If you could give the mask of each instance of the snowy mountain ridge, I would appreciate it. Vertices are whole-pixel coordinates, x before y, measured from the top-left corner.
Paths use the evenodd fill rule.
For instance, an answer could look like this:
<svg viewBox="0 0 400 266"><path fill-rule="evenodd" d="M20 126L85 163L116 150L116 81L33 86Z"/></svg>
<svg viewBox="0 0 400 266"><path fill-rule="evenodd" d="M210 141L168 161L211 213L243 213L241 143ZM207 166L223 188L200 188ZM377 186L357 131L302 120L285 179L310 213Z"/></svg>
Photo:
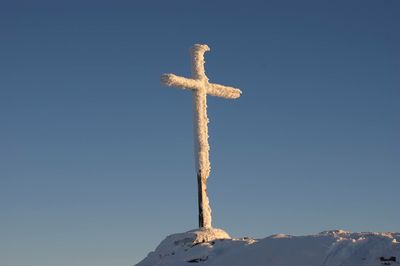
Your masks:
<svg viewBox="0 0 400 266"><path fill-rule="evenodd" d="M278 234L261 239L246 238L232 238L224 231L220 229L208 228L210 229L199 229L171 235L161 242L155 251L149 253L147 257L135 266L176 266L201 265L214 266L218 265L247 266L263 265L268 266L350 266L400 265L400 233L387 232L383 233L366 232L356 233L340 230L325 231L315 235L297 236Z"/></svg>

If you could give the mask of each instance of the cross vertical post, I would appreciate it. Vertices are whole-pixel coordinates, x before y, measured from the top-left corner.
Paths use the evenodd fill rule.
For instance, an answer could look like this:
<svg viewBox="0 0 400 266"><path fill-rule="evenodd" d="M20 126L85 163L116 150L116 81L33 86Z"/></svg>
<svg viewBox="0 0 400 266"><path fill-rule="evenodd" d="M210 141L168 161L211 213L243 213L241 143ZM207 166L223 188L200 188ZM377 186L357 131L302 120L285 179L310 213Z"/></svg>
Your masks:
<svg viewBox="0 0 400 266"><path fill-rule="evenodd" d="M208 124L209 120L207 114L207 94L230 99L234 99L240 97L241 93L239 89L218 84L210 83L205 73L204 64L204 53L210 50L208 46L204 44L196 44L190 49L191 57L191 61L192 79L190 79L172 74L163 74L161 77L162 84L172 87L177 87L192 90L194 125L194 135L195 157L198 186L199 228L212 228L211 210L207 193L207 185L206 183L210 173L209 149L210 150L208 139Z"/></svg>

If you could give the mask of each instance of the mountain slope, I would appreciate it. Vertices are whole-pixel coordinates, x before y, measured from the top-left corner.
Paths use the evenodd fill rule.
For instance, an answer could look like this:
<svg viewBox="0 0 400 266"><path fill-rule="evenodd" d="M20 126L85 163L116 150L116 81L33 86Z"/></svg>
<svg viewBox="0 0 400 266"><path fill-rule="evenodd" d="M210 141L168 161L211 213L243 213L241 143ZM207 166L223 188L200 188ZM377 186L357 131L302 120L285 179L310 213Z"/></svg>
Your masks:
<svg viewBox="0 0 400 266"><path fill-rule="evenodd" d="M232 238L221 229L199 229L183 233L170 235L152 252L135 266L177 266L200 265L215 266L219 265L240 266L254 266L258 265L269 266L351 266L400 265L400 233L355 233L339 230L323 232L315 235L299 236L293 236L280 234L267 237L263 239L239 238Z"/></svg>

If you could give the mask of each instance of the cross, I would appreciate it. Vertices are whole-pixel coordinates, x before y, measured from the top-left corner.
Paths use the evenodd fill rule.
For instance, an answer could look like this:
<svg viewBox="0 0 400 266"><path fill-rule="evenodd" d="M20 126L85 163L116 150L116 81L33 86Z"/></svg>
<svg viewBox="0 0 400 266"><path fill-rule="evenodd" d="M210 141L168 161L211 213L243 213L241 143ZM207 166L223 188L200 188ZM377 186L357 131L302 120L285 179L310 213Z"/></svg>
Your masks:
<svg viewBox="0 0 400 266"><path fill-rule="evenodd" d="M198 187L199 228L211 228L211 210L207 193L207 187L206 182L210 172L209 150L208 135L208 122L206 96L210 95L230 99L235 99L240 97L242 92L239 89L209 82L208 78L205 73L204 64L204 53L211 50L206 44L195 44L190 48L191 62L192 78L187 78L170 74L163 74L161 77L162 84L171 87L176 87L189 90L192 90L193 107L194 117L195 149L196 171L197 175Z"/></svg>

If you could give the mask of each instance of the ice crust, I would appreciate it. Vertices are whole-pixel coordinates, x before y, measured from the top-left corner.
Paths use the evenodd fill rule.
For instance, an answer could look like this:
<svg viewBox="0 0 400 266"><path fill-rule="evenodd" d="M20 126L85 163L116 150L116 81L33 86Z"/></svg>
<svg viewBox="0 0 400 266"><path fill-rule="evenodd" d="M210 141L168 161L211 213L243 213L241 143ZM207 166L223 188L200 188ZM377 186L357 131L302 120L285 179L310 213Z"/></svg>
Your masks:
<svg viewBox="0 0 400 266"><path fill-rule="evenodd" d="M207 193L207 188L206 184L211 170L209 156L210 147L208 140L208 125L209 121L207 113L207 95L215 96L230 99L235 99L241 97L241 91L236 88L218 84L210 83L205 71L205 65L204 53L211 50L206 44L196 44L191 47L190 52L191 62L192 78L181 77L171 73L161 75L161 84L171 87L175 87L192 91L193 95L194 133L195 158L196 168L196 174L200 177L202 184L202 211L203 227L212 228L211 210Z"/></svg>

